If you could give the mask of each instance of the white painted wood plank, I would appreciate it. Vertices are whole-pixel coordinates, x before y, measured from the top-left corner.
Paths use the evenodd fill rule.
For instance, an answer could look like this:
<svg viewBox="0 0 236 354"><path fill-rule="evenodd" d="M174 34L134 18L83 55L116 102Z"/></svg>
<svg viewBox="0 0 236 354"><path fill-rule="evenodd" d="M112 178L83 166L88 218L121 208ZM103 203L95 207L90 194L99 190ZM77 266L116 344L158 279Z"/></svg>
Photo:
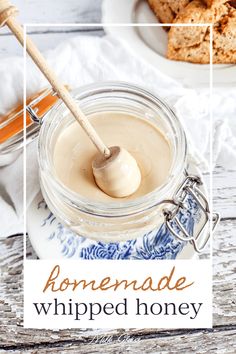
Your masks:
<svg viewBox="0 0 236 354"><path fill-rule="evenodd" d="M236 218L236 166L232 166L230 169L223 166L216 166L213 176L213 203L215 211L219 212L222 218Z"/></svg>
<svg viewBox="0 0 236 354"><path fill-rule="evenodd" d="M57 1L51 0L30 0L26 1L18 0L13 0L12 2L20 11L18 19L21 23L42 24L46 23L49 24L55 24L68 23L66 24L96 23L100 23L101 12L100 10L101 0L88 1L86 0L66 0L68 1L61 0ZM22 51L15 38L6 27L0 28L0 59L3 57L18 55L22 55ZM54 32L60 32L54 36L47 35L47 41L48 45L44 45L46 36L41 35L37 38L42 41L41 50L47 49L53 42L55 38L57 43L61 34L61 41L74 35L61 33L63 31L69 32L71 30L76 30L67 28L44 27L30 26L27 30L28 33ZM36 39L34 35L32 39Z"/></svg>
<svg viewBox="0 0 236 354"><path fill-rule="evenodd" d="M14 36L0 36L0 61L2 58L6 58L12 56L23 56L23 50L20 44L19 44Z"/></svg>
<svg viewBox="0 0 236 354"><path fill-rule="evenodd" d="M168 331L163 331L161 334L154 331L149 331L145 333L141 332L130 335L124 331L120 330L118 334L99 335L88 338L82 335L76 339L66 340L59 342L55 340L40 345L34 344L25 345L20 348L12 350L12 353L19 354L25 353L29 354L62 353L69 353L74 354L78 353L89 354L105 354L121 354L125 353L136 354L174 354L178 353L195 354L235 354L236 348L235 340L236 330L232 328L218 328L214 330L192 330L188 330L176 332ZM51 336L57 339L57 334Z"/></svg>
<svg viewBox="0 0 236 354"><path fill-rule="evenodd" d="M41 33L36 31L35 27L29 27L30 36L35 43L42 52L46 50L51 49L55 47L64 41L68 40L76 36L82 35L99 36L103 35L103 31L101 27L96 28L91 30L85 29L78 26L78 28L57 27L50 33L46 32L51 29L47 27L40 29ZM12 56L22 56L23 52L22 48L14 36L7 35L5 36L0 36L0 60L7 57Z"/></svg>
<svg viewBox="0 0 236 354"><path fill-rule="evenodd" d="M18 18L21 23L59 23L99 23L101 18L101 0L33 0L12 0L11 3L17 7L19 11L19 15ZM6 29L3 31L6 32Z"/></svg>

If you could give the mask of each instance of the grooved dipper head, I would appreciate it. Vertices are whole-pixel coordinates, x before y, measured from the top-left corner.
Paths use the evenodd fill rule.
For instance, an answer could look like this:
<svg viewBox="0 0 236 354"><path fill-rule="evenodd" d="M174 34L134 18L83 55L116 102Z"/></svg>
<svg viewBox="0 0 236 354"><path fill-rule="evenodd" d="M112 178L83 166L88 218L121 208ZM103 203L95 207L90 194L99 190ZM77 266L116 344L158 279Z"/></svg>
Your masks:
<svg viewBox="0 0 236 354"><path fill-rule="evenodd" d="M96 156L93 162L92 167L94 176L96 183L100 189L110 196L113 197L119 198L128 196L134 193L138 188L140 184L141 180L141 174L138 166L136 161L128 151L119 147L115 146L110 148L111 156L107 158L100 154Z"/></svg>

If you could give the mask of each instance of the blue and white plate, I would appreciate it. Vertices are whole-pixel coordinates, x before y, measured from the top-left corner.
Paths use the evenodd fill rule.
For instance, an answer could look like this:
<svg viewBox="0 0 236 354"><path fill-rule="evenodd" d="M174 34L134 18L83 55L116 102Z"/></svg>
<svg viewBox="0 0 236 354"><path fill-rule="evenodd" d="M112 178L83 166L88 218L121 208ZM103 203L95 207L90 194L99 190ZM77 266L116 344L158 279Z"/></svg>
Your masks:
<svg viewBox="0 0 236 354"><path fill-rule="evenodd" d="M120 242L105 242L97 241L82 237L77 235L61 224L48 208L40 192L33 201L27 211L27 230L32 245L39 258L44 259L119 259L140 259L144 260L155 259L189 259L197 256L192 244L181 241L170 233L164 224L159 227L155 230L136 239ZM182 223L191 235L196 228L200 227L202 215L196 202L189 196L187 201L188 205L188 210L179 214ZM190 172L196 172L199 176L199 171L195 168ZM173 224L174 229L178 232L178 226ZM202 191L206 193L205 185ZM204 235L201 242L204 242L205 235Z"/></svg>

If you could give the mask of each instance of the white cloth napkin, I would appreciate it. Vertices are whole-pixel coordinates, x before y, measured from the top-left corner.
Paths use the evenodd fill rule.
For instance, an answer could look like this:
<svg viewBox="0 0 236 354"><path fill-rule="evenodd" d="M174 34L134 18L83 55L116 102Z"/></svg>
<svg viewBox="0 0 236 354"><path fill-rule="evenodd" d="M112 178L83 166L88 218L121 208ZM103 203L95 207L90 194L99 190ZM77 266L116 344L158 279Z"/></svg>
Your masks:
<svg viewBox="0 0 236 354"><path fill-rule="evenodd" d="M191 154L202 170L206 169L209 158L209 149L210 145L209 134L211 127L209 123L209 89L196 90L184 87L181 83L163 74L156 68L150 65L139 57L131 53L127 45L110 36L100 37L79 36L69 40L52 50L47 51L45 55L49 63L63 82L68 83L72 89L89 83L113 80L126 81L143 87L161 97L173 107L183 124L187 133ZM21 154L15 162L6 167L0 168L0 237L5 237L23 231L23 158ZM235 137L236 127L235 121L236 103L236 92L232 88L214 92L213 98L214 118L216 123L213 134L214 138L214 161L220 158L222 163L227 163L228 159L236 161L236 141ZM19 57L1 59L0 64L0 115L4 114L22 99L23 85L23 59ZM37 155L37 142L35 141L28 146L27 151L27 204L29 205L39 190ZM46 80L30 60L27 63L27 94L29 95L48 85Z"/></svg>

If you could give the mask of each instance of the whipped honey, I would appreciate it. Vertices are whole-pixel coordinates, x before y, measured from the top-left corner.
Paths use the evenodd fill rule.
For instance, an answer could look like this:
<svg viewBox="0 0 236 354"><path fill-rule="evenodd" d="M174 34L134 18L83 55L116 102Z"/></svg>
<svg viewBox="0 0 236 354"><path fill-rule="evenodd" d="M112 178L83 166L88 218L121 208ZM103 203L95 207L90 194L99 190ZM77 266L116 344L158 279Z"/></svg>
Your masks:
<svg viewBox="0 0 236 354"><path fill-rule="evenodd" d="M66 187L84 197L96 202L118 202L126 200L134 200L151 192L162 185L168 177L172 162L172 155L170 146L164 135L151 122L138 118L133 115L114 112L108 112L104 113L97 113L89 116L90 121L107 146L120 146L127 150L136 160L140 170L142 178L140 186L136 192L128 197L120 198L114 198L109 196L99 189L95 182L92 169L92 163L97 151L85 133L77 122L73 122L60 133L55 145L53 158L55 170L58 177Z"/></svg>

